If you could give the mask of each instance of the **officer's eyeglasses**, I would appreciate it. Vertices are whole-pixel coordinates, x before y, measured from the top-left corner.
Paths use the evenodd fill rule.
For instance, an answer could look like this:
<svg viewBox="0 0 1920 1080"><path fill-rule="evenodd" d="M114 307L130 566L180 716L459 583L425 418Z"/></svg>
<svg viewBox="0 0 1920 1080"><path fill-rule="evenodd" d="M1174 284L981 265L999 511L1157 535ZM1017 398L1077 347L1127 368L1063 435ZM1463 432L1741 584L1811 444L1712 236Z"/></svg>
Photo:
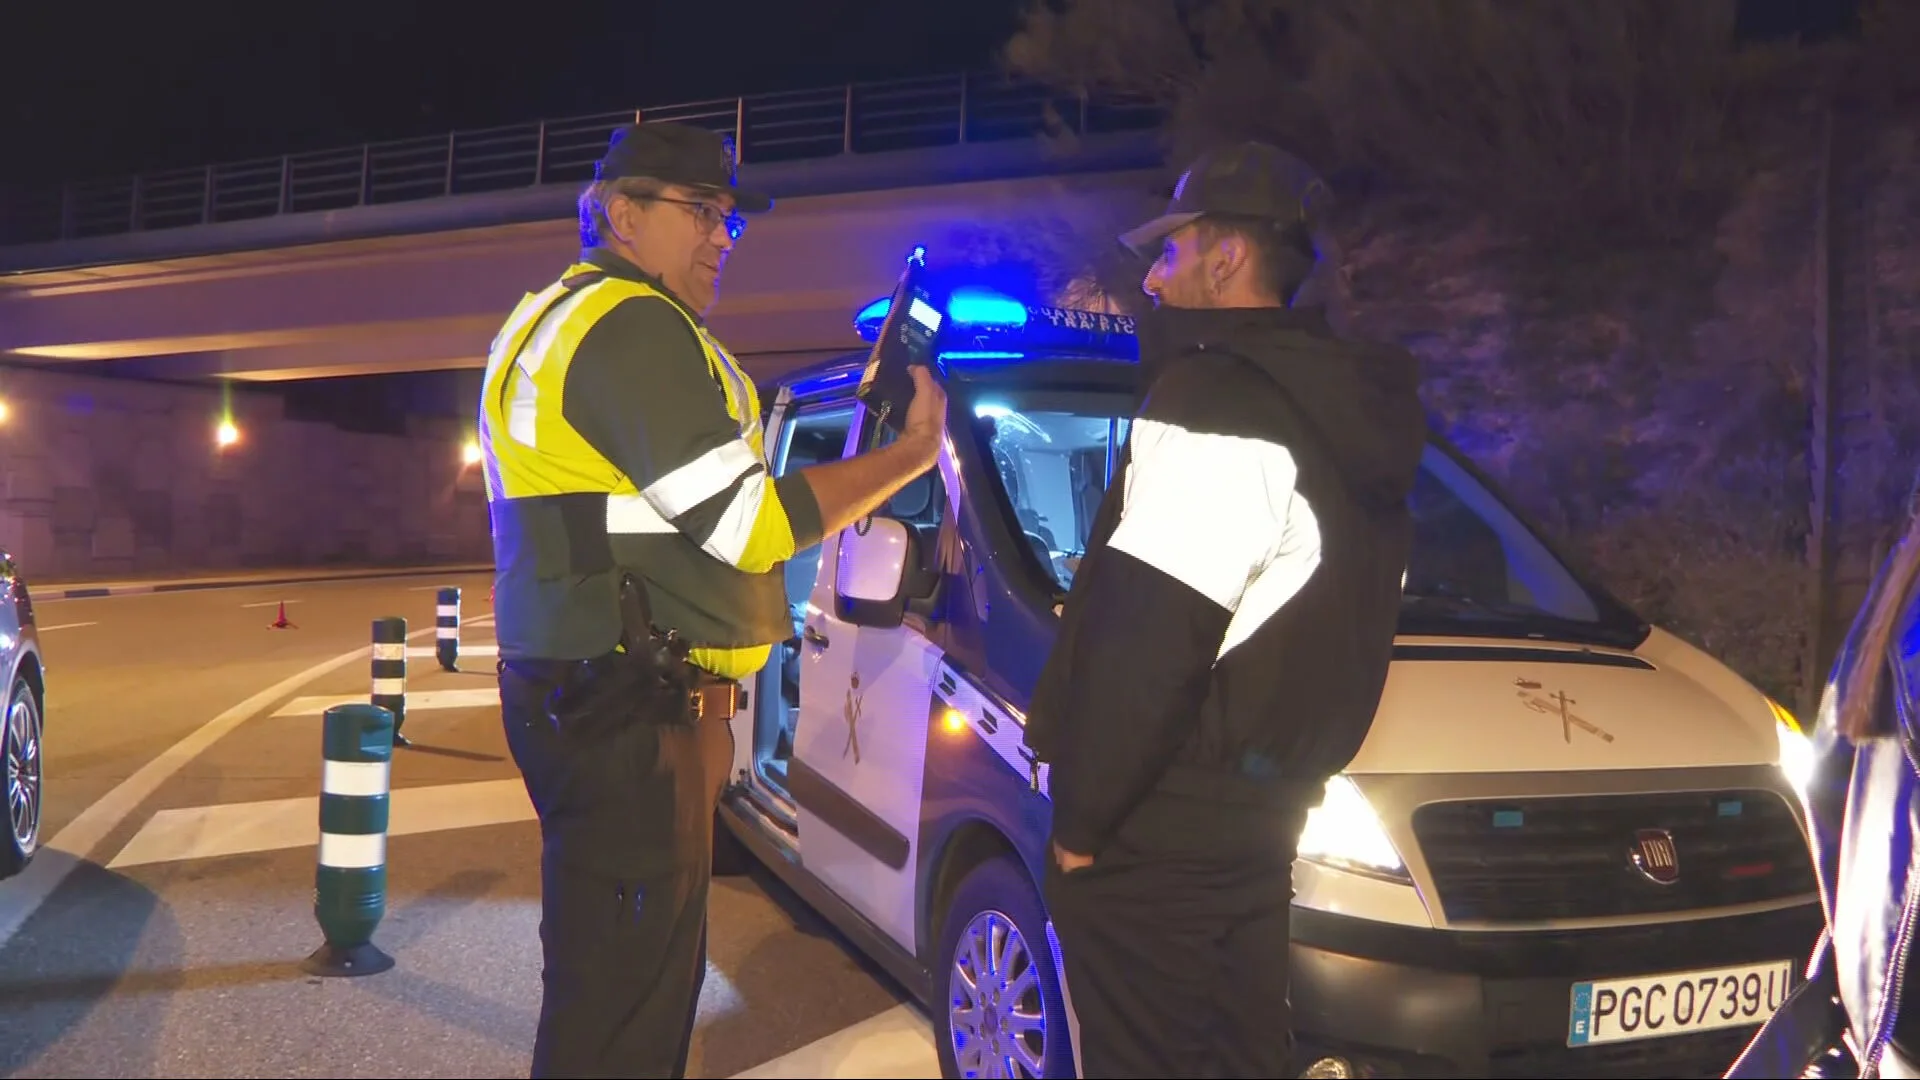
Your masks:
<svg viewBox="0 0 1920 1080"><path fill-rule="evenodd" d="M746 218L737 211L728 211L706 202L658 197L654 201L671 204L689 209L695 218L702 235L710 235L715 228L724 225L731 239L737 242L746 230Z"/></svg>

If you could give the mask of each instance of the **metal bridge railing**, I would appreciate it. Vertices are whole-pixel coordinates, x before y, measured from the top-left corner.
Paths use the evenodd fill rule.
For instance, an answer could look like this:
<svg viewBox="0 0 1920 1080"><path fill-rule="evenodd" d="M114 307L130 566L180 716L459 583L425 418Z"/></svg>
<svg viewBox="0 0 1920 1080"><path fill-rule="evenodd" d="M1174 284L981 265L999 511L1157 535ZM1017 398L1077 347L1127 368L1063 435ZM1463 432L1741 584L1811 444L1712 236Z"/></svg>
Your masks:
<svg viewBox="0 0 1920 1080"><path fill-rule="evenodd" d="M1054 125L1083 134L1145 129L1160 122L1161 112L1153 103L1126 99L1090 100L997 74L966 73L725 99L474 130L88 182L18 197L0 223L0 242L18 243L98 236L586 181L614 128L639 118L695 123L734 137L740 161L757 163L1032 137Z"/></svg>

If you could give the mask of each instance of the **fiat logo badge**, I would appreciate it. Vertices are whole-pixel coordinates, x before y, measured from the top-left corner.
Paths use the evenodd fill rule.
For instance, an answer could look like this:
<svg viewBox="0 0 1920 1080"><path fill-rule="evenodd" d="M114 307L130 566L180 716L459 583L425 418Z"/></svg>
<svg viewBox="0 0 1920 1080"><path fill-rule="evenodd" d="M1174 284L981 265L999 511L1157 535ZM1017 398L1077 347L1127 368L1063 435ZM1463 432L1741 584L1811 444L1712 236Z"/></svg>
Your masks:
<svg viewBox="0 0 1920 1080"><path fill-rule="evenodd" d="M1679 875L1677 850L1671 831L1653 828L1639 830L1629 851L1629 858L1634 868L1647 880L1660 885L1672 885L1678 881Z"/></svg>

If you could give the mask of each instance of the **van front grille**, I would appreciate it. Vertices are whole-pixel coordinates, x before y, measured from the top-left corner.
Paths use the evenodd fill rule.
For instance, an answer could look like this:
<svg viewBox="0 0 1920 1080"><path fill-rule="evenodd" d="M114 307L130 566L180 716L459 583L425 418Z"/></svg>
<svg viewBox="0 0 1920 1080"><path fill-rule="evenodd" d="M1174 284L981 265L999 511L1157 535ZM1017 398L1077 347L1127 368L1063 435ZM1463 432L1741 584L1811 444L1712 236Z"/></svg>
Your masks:
<svg viewBox="0 0 1920 1080"><path fill-rule="evenodd" d="M1777 792L1758 789L1444 802L1423 805L1413 814L1413 828L1449 923L1500 922L1644 915L1711 909L1808 895L1816 890L1808 848L1792 809Z"/></svg>

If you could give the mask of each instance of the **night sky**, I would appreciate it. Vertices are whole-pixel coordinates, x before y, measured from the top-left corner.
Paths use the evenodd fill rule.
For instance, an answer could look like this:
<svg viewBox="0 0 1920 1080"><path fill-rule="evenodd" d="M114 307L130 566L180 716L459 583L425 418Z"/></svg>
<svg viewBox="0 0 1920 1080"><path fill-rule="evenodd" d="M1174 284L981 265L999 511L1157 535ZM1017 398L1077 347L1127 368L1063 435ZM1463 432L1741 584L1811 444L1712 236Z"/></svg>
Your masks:
<svg viewBox="0 0 1920 1080"><path fill-rule="evenodd" d="M359 142L760 92L989 66L1018 21L1021 0L586 0L547 9L566 17L535 18L535 5L349 0L286 7L233 0L192 0L179 4L63 4L42 0L0 0L7 10L0 22L0 183L36 184L352 145ZM1821 35L1847 23L1856 0L1742 0L1746 36Z"/></svg>
<svg viewBox="0 0 1920 1080"><path fill-rule="evenodd" d="M536 5L347 0L293 6L214 0L100 6L15 0L0 23L0 182L31 183L114 175L453 130L753 93L991 66L1018 22L1019 0L694 0L690 2L583 0L546 9L566 17L538 18Z"/></svg>

